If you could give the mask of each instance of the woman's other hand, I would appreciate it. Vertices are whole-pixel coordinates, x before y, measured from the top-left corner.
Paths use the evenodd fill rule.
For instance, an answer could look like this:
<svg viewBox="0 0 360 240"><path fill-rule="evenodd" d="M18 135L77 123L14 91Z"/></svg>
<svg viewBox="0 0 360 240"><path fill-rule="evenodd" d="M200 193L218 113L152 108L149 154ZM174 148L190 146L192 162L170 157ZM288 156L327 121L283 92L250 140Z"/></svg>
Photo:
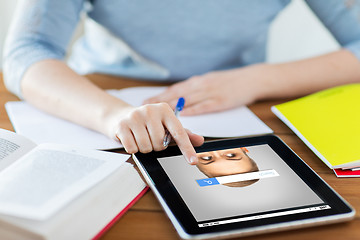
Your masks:
<svg viewBox="0 0 360 240"><path fill-rule="evenodd" d="M262 80L266 77L265 73L266 65L259 64L236 69L212 72L199 76L195 76L171 86L164 92L156 96L146 100L145 103L167 102L170 106L174 107L179 97L184 97L186 101L185 107L181 113L183 115L194 115L225 110L228 109L244 105L249 104L260 98L265 87Z"/></svg>

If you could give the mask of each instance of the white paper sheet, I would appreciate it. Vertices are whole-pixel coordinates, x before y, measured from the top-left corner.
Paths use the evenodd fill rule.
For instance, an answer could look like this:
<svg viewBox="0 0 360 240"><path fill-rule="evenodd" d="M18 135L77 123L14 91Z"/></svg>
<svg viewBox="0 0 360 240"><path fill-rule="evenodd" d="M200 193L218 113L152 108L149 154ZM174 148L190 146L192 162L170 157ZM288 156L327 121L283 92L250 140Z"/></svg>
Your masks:
<svg viewBox="0 0 360 240"><path fill-rule="evenodd" d="M246 106L241 107L225 111L193 116L178 116L184 127L200 135L210 137L237 137L252 136L272 133L273 131L263 122L249 109ZM143 101L148 98L160 94L166 87L137 87L135 88L129 88L121 90L108 90L109 93L133 105L138 106L142 105Z"/></svg>
<svg viewBox="0 0 360 240"><path fill-rule="evenodd" d="M5 104L6 110L16 133L18 133L32 140L37 144L48 143L56 143L88 148L93 149L111 149L120 148L123 146L117 141L115 141L102 134L70 122L48 114L36 108L25 102L19 101L15 102L9 102Z"/></svg>
<svg viewBox="0 0 360 240"><path fill-rule="evenodd" d="M5 104L9 117L16 132L33 140L36 144L45 143L59 143L82 147L86 147L96 149L110 149L122 147L121 144L99 133L47 114L35 108L24 102L9 102ZM185 128L187 128L193 132L208 137L237 137L252 136L272 133L273 131L266 125L252 112L246 106L222 112L186 117L180 116L180 120ZM143 101L162 92L165 87L138 87L119 90L108 90L109 93L124 100L130 104L137 106L142 105Z"/></svg>

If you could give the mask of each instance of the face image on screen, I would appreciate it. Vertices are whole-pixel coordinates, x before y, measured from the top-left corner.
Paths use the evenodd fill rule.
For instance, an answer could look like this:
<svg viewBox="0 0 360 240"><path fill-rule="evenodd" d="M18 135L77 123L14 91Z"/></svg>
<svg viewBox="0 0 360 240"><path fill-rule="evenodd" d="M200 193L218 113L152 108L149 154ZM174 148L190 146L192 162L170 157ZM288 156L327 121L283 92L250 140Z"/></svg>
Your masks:
<svg viewBox="0 0 360 240"><path fill-rule="evenodd" d="M188 164L182 155L161 158L157 159L191 212L197 222L202 222L241 216L249 214L259 213L317 205L324 203L301 179L272 149L268 144L235 148L206 152L197 153L198 163L196 166Z"/></svg>
<svg viewBox="0 0 360 240"><path fill-rule="evenodd" d="M243 147L206 152L197 153L198 162L196 167L209 178L196 180L201 187L220 184L231 187L244 187L256 183L262 177L270 177L278 176L275 170L270 170L260 171L255 161L247 155L248 150Z"/></svg>

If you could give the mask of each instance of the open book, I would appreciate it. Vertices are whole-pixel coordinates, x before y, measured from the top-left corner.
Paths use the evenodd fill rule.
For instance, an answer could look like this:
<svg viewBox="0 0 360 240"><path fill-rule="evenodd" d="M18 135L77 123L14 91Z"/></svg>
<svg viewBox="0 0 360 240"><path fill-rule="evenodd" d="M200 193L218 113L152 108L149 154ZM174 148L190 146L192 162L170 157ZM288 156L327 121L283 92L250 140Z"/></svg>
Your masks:
<svg viewBox="0 0 360 240"><path fill-rule="evenodd" d="M68 144L83 147L98 149L112 149L122 147L120 143L108 138L101 134L72 123L53 116L39 110L24 102L16 101L18 102L9 102L5 105L7 112L16 132L31 139L38 144L47 142ZM244 106L238 108L225 111L194 116L180 116L179 119L184 127L200 135L208 137L240 137L262 135L274 132L264 123L248 108ZM127 88L119 90L108 90L109 93L117 97L134 106L141 106L144 100L161 93L166 88L162 87L137 87L133 88Z"/></svg>
<svg viewBox="0 0 360 240"><path fill-rule="evenodd" d="M76 148L57 144L45 144L37 145L26 138L9 131L0 128L0 239L91 239L102 233L146 191L146 185L131 164L126 162L129 155Z"/></svg>
<svg viewBox="0 0 360 240"><path fill-rule="evenodd" d="M293 130L306 145L331 169L347 169L360 167L360 84L349 84L328 89L285 103L273 106L272 110L289 128Z"/></svg>

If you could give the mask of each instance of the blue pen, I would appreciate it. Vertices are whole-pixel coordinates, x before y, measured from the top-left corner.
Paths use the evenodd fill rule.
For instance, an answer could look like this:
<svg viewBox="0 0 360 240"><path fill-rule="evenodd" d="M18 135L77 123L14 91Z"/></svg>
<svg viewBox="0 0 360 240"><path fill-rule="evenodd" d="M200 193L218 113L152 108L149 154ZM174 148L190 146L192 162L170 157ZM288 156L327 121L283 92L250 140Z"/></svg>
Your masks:
<svg viewBox="0 0 360 240"><path fill-rule="evenodd" d="M179 112L184 108L185 103L185 99L182 97L181 96L178 100L177 104L174 111L176 117L178 117ZM165 135L163 142L163 146L166 147L168 146L171 140L171 136L169 131L167 129Z"/></svg>

